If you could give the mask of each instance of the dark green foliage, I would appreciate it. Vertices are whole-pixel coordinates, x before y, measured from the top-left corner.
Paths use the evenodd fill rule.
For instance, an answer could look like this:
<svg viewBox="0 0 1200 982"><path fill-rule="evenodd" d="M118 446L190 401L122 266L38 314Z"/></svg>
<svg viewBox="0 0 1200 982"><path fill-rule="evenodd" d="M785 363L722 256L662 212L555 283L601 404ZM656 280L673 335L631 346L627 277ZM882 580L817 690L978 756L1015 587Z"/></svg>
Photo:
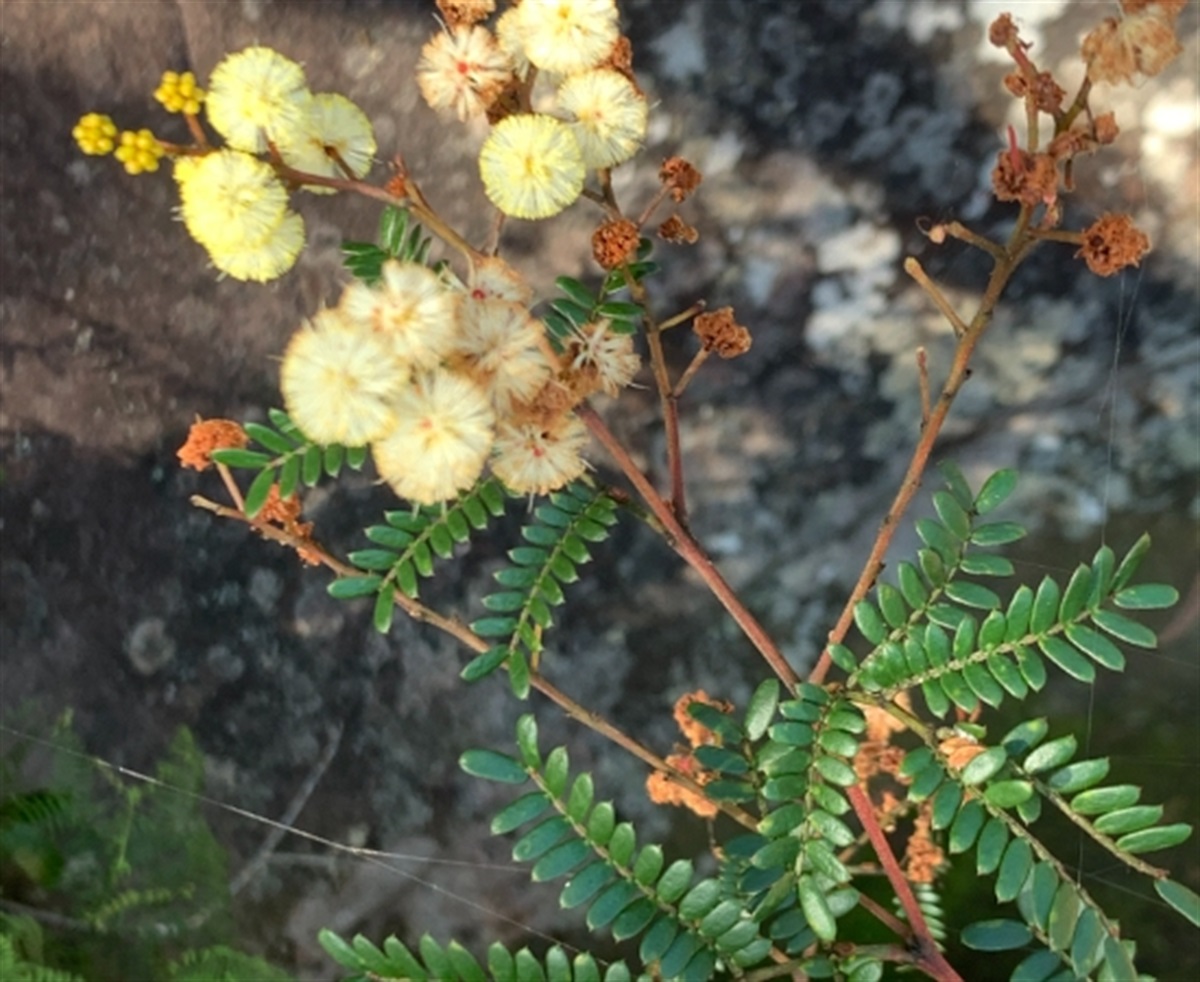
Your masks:
<svg viewBox="0 0 1200 982"><path fill-rule="evenodd" d="M512 564L497 572L494 578L504 589L483 599L491 615L474 622L471 629L485 639L496 639L498 643L468 664L461 673L466 680L474 682L505 664L513 690L522 699L528 694L530 665L536 666L542 650L542 633L553 624L552 609L566 602L563 587L578 580L577 567L591 559L587 544L604 541L616 519L614 499L582 482L575 482L534 508L532 521L524 526L520 534L527 544L508 551Z"/></svg>
<svg viewBox="0 0 1200 982"><path fill-rule="evenodd" d="M396 590L413 600L418 596L420 580L435 574L435 560L453 558L456 547L468 542L473 533L488 528L491 520L504 514L506 495L501 484L494 478L486 478L453 501L438 507L427 506L407 511L394 510L383 513L386 524L369 526L364 532L375 547L351 552L347 558L363 575L342 577L329 584L328 592L339 600L375 596L373 624L381 634L390 630Z"/></svg>
<svg viewBox="0 0 1200 982"><path fill-rule="evenodd" d="M648 258L653 248L649 239L642 239L639 244L636 261L610 273L604 282L598 295L576 279L560 275L555 281L562 295L550 301L548 310L541 316L549 331L552 342L560 351L567 340L586 324L607 320L611 331L621 334L635 334L644 315L642 308L637 304L611 298L627 287L626 274L637 282L657 271L659 266Z"/></svg>
<svg viewBox="0 0 1200 982"><path fill-rule="evenodd" d="M273 485L278 484L278 494L283 499L290 498L301 483L308 487L314 486L324 477L337 478L345 467L360 470L367 459L367 447L345 448L338 445L321 446L310 441L281 409L268 409L271 426L253 422L244 423L244 428L251 441L264 449L225 449L213 451L211 456L214 462L233 468L258 470L245 494L245 512L250 517L256 516L265 504Z"/></svg>
<svg viewBox="0 0 1200 982"><path fill-rule="evenodd" d="M380 279L383 263L390 259L426 264L432 240L424 234L422 227L414 222L410 228L410 216L407 210L388 206L381 213L377 244L364 242L344 241L342 245L344 265L355 277L368 283L375 283Z"/></svg>

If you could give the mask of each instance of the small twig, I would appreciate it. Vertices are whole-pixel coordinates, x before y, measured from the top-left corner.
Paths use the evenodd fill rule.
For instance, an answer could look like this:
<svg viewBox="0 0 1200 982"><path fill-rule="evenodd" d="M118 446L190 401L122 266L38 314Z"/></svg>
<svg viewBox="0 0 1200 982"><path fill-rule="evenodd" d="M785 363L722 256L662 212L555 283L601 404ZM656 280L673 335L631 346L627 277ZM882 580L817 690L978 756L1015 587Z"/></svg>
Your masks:
<svg viewBox="0 0 1200 982"><path fill-rule="evenodd" d="M672 391L672 397L677 400L681 397L688 384L710 355L710 351L706 348L701 348L696 352L691 361L676 383Z"/></svg>
<svg viewBox="0 0 1200 982"><path fill-rule="evenodd" d="M663 184L649 201L636 221L636 225L640 229L648 222L653 213L663 201L669 192L669 188Z"/></svg>
<svg viewBox="0 0 1200 982"><path fill-rule="evenodd" d="M933 978L947 982L962 982L961 978L938 949L915 896L895 857L887 840L875 817L873 806L862 787L855 785L846 789L847 796L865 830L895 892L914 935L913 942L916 946L914 964Z"/></svg>
<svg viewBox="0 0 1200 982"><path fill-rule="evenodd" d="M252 858L230 881L230 896L236 896L262 868L269 860L288 830L294 823L339 749L343 730L340 724L335 724L331 731L328 743L301 786Z"/></svg>
<svg viewBox="0 0 1200 982"><path fill-rule="evenodd" d="M231 473L230 469L225 465L218 463L216 465L219 474L231 498L239 512L244 512L244 500L239 488Z"/></svg>
<svg viewBox="0 0 1200 982"><path fill-rule="evenodd" d="M699 300L694 303L683 311L661 322L658 326L660 331L664 332L689 320L705 310L707 305L705 300Z"/></svg>
<svg viewBox="0 0 1200 982"><path fill-rule="evenodd" d="M858 904L907 943L913 936L912 926L900 918L865 893L859 891Z"/></svg>
<svg viewBox="0 0 1200 982"><path fill-rule="evenodd" d="M952 221L941 226L947 234L959 240L976 247L990 255L995 259L1001 259L1004 255L1004 246L974 232L958 221Z"/></svg>
<svg viewBox="0 0 1200 982"><path fill-rule="evenodd" d="M931 400L928 370L928 361L926 348L922 345L917 348L916 354L921 410L921 428L924 429L929 423L931 411Z"/></svg>
<svg viewBox="0 0 1200 982"><path fill-rule="evenodd" d="M905 259L903 267L910 277L914 279L926 292L930 296L934 303L950 323L956 336L960 338L967 333L967 326L962 320L938 288L927 275L916 258L910 256Z"/></svg>
<svg viewBox="0 0 1200 982"><path fill-rule="evenodd" d="M695 571L790 692L794 693L800 679L770 636L723 578L692 535L678 520L670 507L636 465L623 446L611 432L595 410L585 403L576 412L635 488L643 500L667 531L666 541Z"/></svg>

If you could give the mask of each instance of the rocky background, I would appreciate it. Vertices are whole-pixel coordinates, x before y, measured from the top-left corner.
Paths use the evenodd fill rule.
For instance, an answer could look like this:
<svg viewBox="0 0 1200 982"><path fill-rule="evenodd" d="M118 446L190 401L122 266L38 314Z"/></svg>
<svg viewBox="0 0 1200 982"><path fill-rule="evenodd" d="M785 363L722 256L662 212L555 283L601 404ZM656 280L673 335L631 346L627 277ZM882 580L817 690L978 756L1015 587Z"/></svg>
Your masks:
<svg viewBox="0 0 1200 982"><path fill-rule="evenodd" d="M436 22L424 0L6 1L0 8L0 368L1 538L0 705L5 721L45 721L72 707L88 749L127 767L149 767L178 725L191 726L209 762L209 794L266 816L278 816L339 731L336 754L296 824L320 834L413 857L387 866L312 863L316 848L290 840L239 897L247 944L308 980L333 977L313 938L319 926L415 940L424 930L468 943L528 937L521 924L582 941L581 926L557 909L556 888L532 888L485 829L505 796L460 774L454 761L468 745L508 746L519 707L499 679L466 690L456 677L465 655L447 639L399 621L386 639L371 631L366 611L327 598L325 574L187 505L190 493L220 494L215 478L179 472L173 455L195 414L259 420L279 400L275 360L300 320L340 292L340 239L372 237L376 210L364 201L310 197L300 202L310 241L294 272L266 288L218 279L171 216L174 186L167 174L128 179L112 161L82 157L68 136L75 119L91 109L182 139L149 96L166 66L206 75L225 52L263 42L306 64L311 88L349 94L375 122L382 157L400 150L431 201L476 240L491 218L471 162L483 131L439 121L420 101L410 69ZM756 340L745 359L707 366L684 400L683 428L694 529L799 667L810 663L851 584L908 457L919 417L913 349L925 344L936 382L952 351L948 327L899 267L915 253L963 311L987 272L979 257L956 245L930 247L916 222L954 217L999 236L1012 213L991 201L987 176L1014 108L999 86L1005 67L983 37L1002 3L877 0L628 0L624 9L640 78L656 103L646 155L618 173L622 201L644 200L663 156L682 152L706 174L687 216L702 232L697 247L659 249L658 311L732 303ZM1186 52L1162 77L1136 89L1101 89L1095 105L1114 107L1123 132L1115 151L1082 163L1066 224L1081 228L1104 210L1130 210L1156 243L1142 269L1101 282L1065 249L1040 251L1011 285L940 447L976 481L1002 465L1021 469L1020 497L1008 511L1037 533L1017 558L1023 576L1066 572L1106 540L1120 551L1148 527L1159 543L1146 572L1188 591L1197 576L1200 450L1200 201L1197 7L1180 21ZM546 663L550 678L663 753L676 738L669 705L697 685L742 705L763 671L749 647L672 555L641 529L622 526L572 594ZM1200 750L1197 600L1160 620L1165 644L1087 694L1062 681L1023 711L1090 721L1092 753L1112 753L1116 778L1141 781L1173 820L1196 819ZM704 849L703 825L647 805L640 767L537 701L545 747L561 741L647 839L666 838L678 854ZM596 277L587 240L595 215L582 205L546 225L511 224L505 251L547 293L556 274ZM1026 0L1012 5L1039 62L1074 79L1078 38L1110 5ZM363 477L311 493L305 507L327 545L344 552L393 499ZM431 604L472 618L521 516L515 506L500 537L477 545L423 595ZM604 407L614 427L658 474L663 446L650 390ZM1160 978L1195 976L1169 944L1184 928L1163 912L1162 937L1132 931ZM214 811L236 869L258 848L266 829ZM1200 857L1192 843L1165 857L1195 889ZM669 353L681 367L692 350L682 333ZM1151 924L1161 912L1148 900L1134 916Z"/></svg>

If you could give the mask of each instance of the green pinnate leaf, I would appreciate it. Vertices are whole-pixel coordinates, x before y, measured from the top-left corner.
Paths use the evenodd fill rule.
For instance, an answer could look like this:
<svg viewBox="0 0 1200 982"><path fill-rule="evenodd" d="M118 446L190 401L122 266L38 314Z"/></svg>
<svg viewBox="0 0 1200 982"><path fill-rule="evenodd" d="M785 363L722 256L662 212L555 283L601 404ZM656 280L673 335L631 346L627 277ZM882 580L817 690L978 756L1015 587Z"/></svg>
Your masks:
<svg viewBox="0 0 1200 982"><path fill-rule="evenodd" d="M1093 824L1097 832L1112 837L1119 836L1143 829L1158 822L1163 814L1163 807L1159 805L1141 805L1114 810L1098 817Z"/></svg>
<svg viewBox="0 0 1200 982"><path fill-rule="evenodd" d="M596 861L574 873L560 895L560 905L565 909L571 909L585 903L610 884L618 875L606 862Z"/></svg>
<svg viewBox="0 0 1200 982"><path fill-rule="evenodd" d="M1002 469L992 474L984 483L975 499L974 510L982 516L992 511L1007 499L1016 487L1017 481L1017 472L1012 469Z"/></svg>
<svg viewBox="0 0 1200 982"><path fill-rule="evenodd" d="M1090 595L1092 584L1092 575L1090 567L1085 565L1080 565L1075 570L1062 594L1058 616L1058 620L1063 623L1071 622L1083 611Z"/></svg>
<svg viewBox="0 0 1200 982"><path fill-rule="evenodd" d="M668 903L673 903L687 891L693 876L693 863L685 858L673 862L662 875L656 887L656 891L660 898Z"/></svg>
<svg viewBox="0 0 1200 982"><path fill-rule="evenodd" d="M1156 879L1154 883L1155 888L1159 895L1165 902L1191 922L1195 926L1200 927L1200 897L1195 892L1176 882L1166 879Z"/></svg>
<svg viewBox="0 0 1200 982"><path fill-rule="evenodd" d="M498 835L508 833L540 816L550 807L551 801L540 791L535 791L518 798L495 815L490 826L492 833Z"/></svg>
<svg viewBox="0 0 1200 982"><path fill-rule="evenodd" d="M517 784L523 783L528 779L528 775L521 763L510 756L489 749L473 749L465 752L459 757L459 765L462 770L471 775L502 783Z"/></svg>
<svg viewBox="0 0 1200 982"><path fill-rule="evenodd" d="M965 851L972 846L987 817L987 813L978 801L970 800L960 811L951 825L949 839L949 849L952 854L957 854Z"/></svg>
<svg viewBox="0 0 1200 982"><path fill-rule="evenodd" d="M1018 838L1012 840L1006 849L1001 860L995 885L995 894L998 901L1005 902L1015 899L1019 893L1033 865L1032 850L1027 841Z"/></svg>
<svg viewBox="0 0 1200 982"><path fill-rule="evenodd" d="M721 886L720 881L713 879L704 879L697 884L680 900L678 908L680 917L685 920L696 921L702 918L714 908L721 898Z"/></svg>
<svg viewBox="0 0 1200 982"><path fill-rule="evenodd" d="M1157 638L1154 632L1149 628L1113 611L1105 610L1096 610L1092 616L1093 623L1103 631L1131 645L1148 649L1157 648Z"/></svg>
<svg viewBox="0 0 1200 982"><path fill-rule="evenodd" d="M1133 610L1160 609L1168 608L1178 603L1179 593L1173 586L1162 584L1143 584L1123 589L1113 596L1113 602L1120 608Z"/></svg>
<svg viewBox="0 0 1200 982"><path fill-rule="evenodd" d="M1074 797L1070 804L1072 810L1081 815L1099 815L1134 805L1140 799L1141 789L1137 786L1125 784L1091 789L1081 792Z"/></svg>
<svg viewBox="0 0 1200 982"><path fill-rule="evenodd" d="M1077 762L1066 765L1053 772L1046 780L1048 786L1063 795L1070 795L1096 785L1107 776L1110 766L1108 758L1096 758Z"/></svg>
<svg viewBox="0 0 1200 982"><path fill-rule="evenodd" d="M213 462L229 467L241 469L261 469L273 463L273 459L270 455L261 452L235 448L223 448L214 450L209 454Z"/></svg>
<svg viewBox="0 0 1200 982"><path fill-rule="evenodd" d="M1150 548L1151 542L1149 534L1143 534L1128 551L1121 561L1113 577L1112 590L1119 591L1124 588L1130 582Z"/></svg>
<svg viewBox="0 0 1200 982"><path fill-rule="evenodd" d="M1016 522L997 522L983 524L975 527L969 541L974 545L986 548L1009 544L1021 540L1026 534L1025 528Z"/></svg>
<svg viewBox="0 0 1200 982"><path fill-rule="evenodd" d="M1066 673L1079 681L1090 683L1095 679L1095 668L1093 664L1062 638L1057 636L1047 636L1039 639L1038 646L1044 655Z"/></svg>
<svg viewBox="0 0 1200 982"><path fill-rule="evenodd" d="M809 926L819 939L826 942L832 942L837 936L837 923L826 896L812 876L801 876L797 883L797 894L803 912Z"/></svg>
<svg viewBox="0 0 1200 982"><path fill-rule="evenodd" d="M658 845L652 844L644 847L640 852L633 866L633 877L641 886L649 886L657 879L662 869L664 861L662 850Z"/></svg>
<svg viewBox="0 0 1200 982"><path fill-rule="evenodd" d="M971 530L971 521L967 512L952 493L945 491L934 492L933 499L934 508L944 526L956 539L964 541L969 537Z"/></svg>
<svg viewBox="0 0 1200 982"><path fill-rule="evenodd" d="M1090 657L1101 666L1113 671L1124 671L1125 659L1121 651L1107 638L1083 624L1073 623L1067 625L1064 632L1070 643Z"/></svg>
<svg viewBox="0 0 1200 982"><path fill-rule="evenodd" d="M1032 933L1026 924L1018 921L1002 919L993 919L973 923L964 928L961 935L962 942L966 947L982 951L1006 951L1023 947L1033 939Z"/></svg>
<svg viewBox="0 0 1200 982"><path fill-rule="evenodd" d="M991 818L979 834L976 851L977 872L981 875L988 875L995 871L998 867L1008 841L1009 835L1006 825L999 818Z"/></svg>
<svg viewBox="0 0 1200 982"><path fill-rule="evenodd" d="M553 847L537 861L530 873L531 879L535 882L547 882L565 875L580 865L592 855L591 848L587 842L579 839L572 839Z"/></svg>
<svg viewBox="0 0 1200 982"><path fill-rule="evenodd" d="M971 510L974 506L974 496L966 479L959 466L953 460L944 460L938 464L938 470L943 477L951 494L963 510Z"/></svg>
<svg viewBox="0 0 1200 982"><path fill-rule="evenodd" d="M1047 862L1038 862L1033 866L1032 870L1021 888L1017 900L1019 909L1028 922L1044 931L1047 926L1056 894L1060 883L1058 876L1051 864Z"/></svg>
<svg viewBox="0 0 1200 982"><path fill-rule="evenodd" d="M513 860L520 862L534 862L573 832L570 822L562 816L556 815L543 821L527 832L515 843L512 852Z"/></svg>
<svg viewBox="0 0 1200 982"><path fill-rule="evenodd" d="M1058 610L1061 597L1061 591L1055 580L1047 575L1040 583L1034 599L1031 612L1029 630L1031 634L1042 635L1054 625Z"/></svg>
<svg viewBox="0 0 1200 982"><path fill-rule="evenodd" d="M779 685L776 679L766 679L757 687L748 704L745 716L744 725L747 738L753 742L762 738L775 715L779 700Z"/></svg>
<svg viewBox="0 0 1200 982"><path fill-rule="evenodd" d="M329 595L337 599L353 599L373 595L377 592L383 581L379 575L368 575L366 576L353 576L341 577L331 582L326 588Z"/></svg>
<svg viewBox="0 0 1200 982"><path fill-rule="evenodd" d="M977 785L989 780L998 773L1008 760L1007 752L1003 746L989 748L973 757L962 769L960 773L960 779L964 785L969 786Z"/></svg>
<svg viewBox="0 0 1200 982"><path fill-rule="evenodd" d="M1034 795L1034 788L1031 782L1022 780L1005 780L990 785L985 792L985 797L988 803L998 808L1007 809L1015 807L1029 800Z"/></svg>
<svg viewBox="0 0 1200 982"><path fill-rule="evenodd" d="M1059 767L1067 763L1075 754L1077 747L1077 742L1074 734L1068 734L1041 745L1028 754L1022 765L1024 771L1029 774L1036 774Z"/></svg>
<svg viewBox="0 0 1200 982"><path fill-rule="evenodd" d="M855 607L853 616L857 627L861 634L870 642L877 645L882 642L887 635L887 628L882 619L878 610L871 601L865 599L858 602Z"/></svg>
<svg viewBox="0 0 1200 982"><path fill-rule="evenodd" d="M974 554L964 558L960 567L963 573L975 576L1008 577L1013 575L1014 568L1010 560L1002 556L990 554Z"/></svg>
<svg viewBox="0 0 1200 982"><path fill-rule="evenodd" d="M594 788L592 776L586 772L579 775L574 782L567 800L566 813L573 821L582 824L591 808L594 795Z"/></svg>

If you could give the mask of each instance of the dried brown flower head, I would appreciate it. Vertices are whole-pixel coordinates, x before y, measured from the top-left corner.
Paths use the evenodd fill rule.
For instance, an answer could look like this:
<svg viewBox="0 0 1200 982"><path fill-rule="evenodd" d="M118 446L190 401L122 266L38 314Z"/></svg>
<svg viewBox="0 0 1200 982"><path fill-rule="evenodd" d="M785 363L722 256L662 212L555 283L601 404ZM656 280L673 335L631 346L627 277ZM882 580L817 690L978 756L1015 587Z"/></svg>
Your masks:
<svg viewBox="0 0 1200 982"><path fill-rule="evenodd" d="M751 346L752 340L749 330L735 321L732 307L725 307L714 311L702 313L696 316L693 323L693 329L705 349L717 353L720 357L728 359L745 353Z"/></svg>
<svg viewBox="0 0 1200 982"><path fill-rule="evenodd" d="M651 801L661 804L672 804L687 808L702 818L714 818L719 810L714 802L690 789L683 786L661 771L656 771L648 776L646 784L647 793ZM671 754L666 757L666 762L701 785L708 783L715 776L710 772L703 769L691 754Z"/></svg>
<svg viewBox="0 0 1200 982"><path fill-rule="evenodd" d="M658 235L666 241L678 244L693 244L698 240L699 234L695 228L687 223L678 214L673 214L658 227Z"/></svg>
<svg viewBox="0 0 1200 982"><path fill-rule="evenodd" d="M682 157L674 156L667 159L660 168L659 175L660 182L670 190L671 196L676 202L682 202L696 190L702 181L702 175L694 166Z"/></svg>
<svg viewBox="0 0 1200 982"><path fill-rule="evenodd" d="M946 858L944 852L935 842L932 833L932 809L927 801L915 817L913 831L908 840L903 860L903 867L907 877L912 883L932 884L945 863Z"/></svg>
<svg viewBox="0 0 1200 982"><path fill-rule="evenodd" d="M241 425L234 421L223 419L198 420L190 427L186 443L176 452L182 466L202 471L211 466L211 454L214 450L232 448L241 449L248 445L249 439Z"/></svg>
<svg viewBox="0 0 1200 982"><path fill-rule="evenodd" d="M998 154L996 165L992 172L992 184L997 199L1003 201L1016 201L1031 207L1040 204L1051 204L1057 196L1058 178L1057 161L1048 153L1032 154L1013 145Z"/></svg>
<svg viewBox="0 0 1200 982"><path fill-rule="evenodd" d="M300 522L301 502L295 493L285 499L280 497L278 483L272 485L265 501L257 516L260 520L274 524L299 541L294 547L300 558L309 565L320 565L322 561L322 554L311 541L313 522Z"/></svg>
<svg viewBox="0 0 1200 982"><path fill-rule="evenodd" d="M1121 19L1107 18L1083 39L1081 50L1091 82L1132 82L1138 74L1151 77L1158 74L1183 50L1176 35L1174 20L1181 8L1176 4L1148 3L1137 7Z"/></svg>
<svg viewBox="0 0 1200 982"><path fill-rule="evenodd" d="M733 708L729 702L712 698L701 688L693 692L684 693L675 703L673 713L674 718L681 731L692 747L721 743L720 735L707 728L689 714L688 707L694 703L702 703L713 707L723 712L730 712Z"/></svg>
<svg viewBox="0 0 1200 982"><path fill-rule="evenodd" d="M991 44L996 47L1006 48L1019 41L1019 31L1012 19L1012 15L1008 13L1001 13L989 27L988 37Z"/></svg>
<svg viewBox="0 0 1200 982"><path fill-rule="evenodd" d="M596 229L592 237L593 256L603 269L611 270L635 259L640 238L638 226L632 221L625 218L607 220Z"/></svg>
<svg viewBox="0 0 1200 982"><path fill-rule="evenodd" d="M1108 276L1130 265L1137 266L1142 258L1150 249L1150 242L1147 236L1134 225L1129 215L1121 213L1106 213L1082 233L1082 243L1077 255L1083 257L1090 270L1097 275Z"/></svg>
<svg viewBox="0 0 1200 982"><path fill-rule="evenodd" d="M448 25L452 28L460 26L470 26L484 19L495 10L495 0L437 0L437 6Z"/></svg>

